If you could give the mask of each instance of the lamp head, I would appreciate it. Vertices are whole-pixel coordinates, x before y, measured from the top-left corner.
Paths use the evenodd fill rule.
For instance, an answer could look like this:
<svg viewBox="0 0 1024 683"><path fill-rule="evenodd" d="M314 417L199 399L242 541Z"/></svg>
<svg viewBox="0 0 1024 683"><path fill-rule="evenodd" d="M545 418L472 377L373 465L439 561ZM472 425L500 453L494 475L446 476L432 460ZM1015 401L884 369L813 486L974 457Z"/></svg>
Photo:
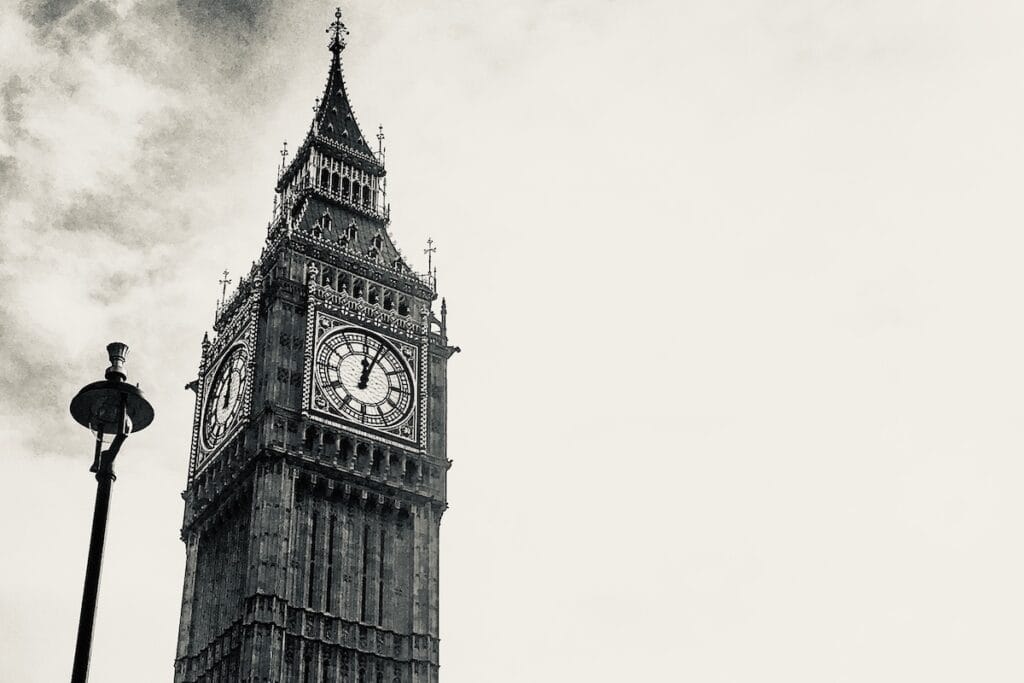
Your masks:
<svg viewBox="0 0 1024 683"><path fill-rule="evenodd" d="M82 388L70 403L70 411L76 422L91 430L100 441L107 441L117 435L140 431L148 426L154 418L153 408L138 387L127 383L124 367L128 346L115 341L107 346L110 364L105 373L106 380L91 383Z"/></svg>

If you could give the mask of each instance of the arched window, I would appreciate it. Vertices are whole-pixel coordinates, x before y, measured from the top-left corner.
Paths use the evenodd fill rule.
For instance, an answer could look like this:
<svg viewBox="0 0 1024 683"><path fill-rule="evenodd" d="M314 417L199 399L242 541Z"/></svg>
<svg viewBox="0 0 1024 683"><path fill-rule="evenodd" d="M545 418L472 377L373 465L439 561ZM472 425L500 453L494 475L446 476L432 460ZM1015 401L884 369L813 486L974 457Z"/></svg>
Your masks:
<svg viewBox="0 0 1024 683"><path fill-rule="evenodd" d="M341 180L339 173L333 173L331 176L331 191L335 193L339 193Z"/></svg>
<svg viewBox="0 0 1024 683"><path fill-rule="evenodd" d="M347 438L343 438L339 440L339 455L343 463L349 464L353 456L354 450L353 444L351 440Z"/></svg>
<svg viewBox="0 0 1024 683"><path fill-rule="evenodd" d="M405 316L409 315L409 310L407 301L405 297L400 297L398 305L398 310L399 314Z"/></svg>
<svg viewBox="0 0 1024 683"><path fill-rule="evenodd" d="M326 188L330 186L330 171L326 168L322 168L320 172L319 179L319 183L322 187Z"/></svg>
<svg viewBox="0 0 1024 683"><path fill-rule="evenodd" d="M369 258L373 259L377 259L380 255L383 242L382 238L379 234L374 236L371 243L372 245L367 254Z"/></svg>
<svg viewBox="0 0 1024 683"><path fill-rule="evenodd" d="M340 242L344 245L351 241L355 239L357 234L357 230L356 226L354 222L350 222L350 223L340 238Z"/></svg>
<svg viewBox="0 0 1024 683"><path fill-rule="evenodd" d="M363 471L367 470L370 466L371 462L371 448L366 444L358 444L356 448L356 466L358 470Z"/></svg>
<svg viewBox="0 0 1024 683"><path fill-rule="evenodd" d="M342 191L342 195L347 198L350 193L350 180L346 177L342 179L341 183Z"/></svg>
<svg viewBox="0 0 1024 683"><path fill-rule="evenodd" d="M332 223L330 216L325 212L316 222L313 227L313 235L318 238L322 237L326 232L330 230Z"/></svg>
<svg viewBox="0 0 1024 683"><path fill-rule="evenodd" d="M370 204L370 190L369 186L363 186L362 191L362 200L364 204Z"/></svg>
<svg viewBox="0 0 1024 683"><path fill-rule="evenodd" d="M391 291L386 291L384 295L383 302L383 306L385 310L392 310L394 307L394 303L393 296Z"/></svg>
<svg viewBox="0 0 1024 683"><path fill-rule="evenodd" d="M353 288L353 293L352 293L355 298L362 298L364 293L364 284L362 280L357 279L354 283Z"/></svg>
<svg viewBox="0 0 1024 683"><path fill-rule="evenodd" d="M338 278L338 290L349 294L350 289L349 278L347 274L340 274Z"/></svg>
<svg viewBox="0 0 1024 683"><path fill-rule="evenodd" d="M368 301L370 304L374 304L378 303L379 299L379 288L376 286L372 286L369 288Z"/></svg>
<svg viewBox="0 0 1024 683"><path fill-rule="evenodd" d="M361 190L361 186L358 182L354 182L352 186L352 198L355 202L359 200Z"/></svg>
<svg viewBox="0 0 1024 683"><path fill-rule="evenodd" d="M317 436L317 429L311 426L306 429L304 437L304 445L306 449L310 450L314 447Z"/></svg>
<svg viewBox="0 0 1024 683"><path fill-rule="evenodd" d="M310 683L314 678L314 673L313 669L314 663L314 655L311 647L307 646L305 649L304 657L303 676L303 683Z"/></svg>

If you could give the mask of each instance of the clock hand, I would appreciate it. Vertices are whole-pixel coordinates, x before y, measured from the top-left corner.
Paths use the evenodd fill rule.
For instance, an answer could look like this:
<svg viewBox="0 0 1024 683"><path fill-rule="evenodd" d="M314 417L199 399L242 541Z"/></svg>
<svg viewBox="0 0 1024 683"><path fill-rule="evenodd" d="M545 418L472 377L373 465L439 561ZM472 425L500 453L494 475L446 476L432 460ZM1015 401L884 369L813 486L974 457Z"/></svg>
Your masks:
<svg viewBox="0 0 1024 683"><path fill-rule="evenodd" d="M373 360L371 361L370 366L371 368L376 365L377 362L383 354L384 348L382 344L378 349L378 350Z"/></svg>
<svg viewBox="0 0 1024 683"><path fill-rule="evenodd" d="M227 408L229 405L234 376L233 372L228 378L225 385L223 408Z"/></svg>
<svg viewBox="0 0 1024 683"><path fill-rule="evenodd" d="M384 349L383 345L380 345L372 361L367 362L366 356L361 361L363 369L360 378L358 385L358 388L363 389L367 388L368 381L370 372L382 355Z"/></svg>
<svg viewBox="0 0 1024 683"><path fill-rule="evenodd" d="M358 389L366 389L368 381L370 369L371 366L366 357L361 359L362 370L357 385Z"/></svg>

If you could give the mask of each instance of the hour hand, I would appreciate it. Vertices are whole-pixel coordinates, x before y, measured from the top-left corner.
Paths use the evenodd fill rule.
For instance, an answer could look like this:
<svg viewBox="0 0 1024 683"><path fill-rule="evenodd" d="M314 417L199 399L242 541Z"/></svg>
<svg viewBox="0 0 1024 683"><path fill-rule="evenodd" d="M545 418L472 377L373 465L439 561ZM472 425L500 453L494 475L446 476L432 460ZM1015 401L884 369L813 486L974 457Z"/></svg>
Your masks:
<svg viewBox="0 0 1024 683"><path fill-rule="evenodd" d="M372 364L371 362L367 360L367 357L363 357L361 360L362 369L357 386L360 389L366 389Z"/></svg>

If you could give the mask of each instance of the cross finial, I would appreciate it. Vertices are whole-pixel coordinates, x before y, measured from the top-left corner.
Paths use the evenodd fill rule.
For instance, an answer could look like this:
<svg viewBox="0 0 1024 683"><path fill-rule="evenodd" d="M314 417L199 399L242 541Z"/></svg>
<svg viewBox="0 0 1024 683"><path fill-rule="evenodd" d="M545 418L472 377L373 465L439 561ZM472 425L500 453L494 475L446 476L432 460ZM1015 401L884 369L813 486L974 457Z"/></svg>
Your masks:
<svg viewBox="0 0 1024 683"><path fill-rule="evenodd" d="M225 301L226 293L226 289L227 285L231 284L232 280L228 279L229 271L224 269L222 279L218 281L222 286L222 290L221 305L223 305Z"/></svg>
<svg viewBox="0 0 1024 683"><path fill-rule="evenodd" d="M333 33L332 39L329 45L329 49L333 52L338 53L345 48L346 44L344 36L348 34L349 32L345 25L341 20L341 11L338 6L334 15L336 20L331 23L326 32Z"/></svg>
<svg viewBox="0 0 1024 683"><path fill-rule="evenodd" d="M281 162L281 171L283 171L286 165L286 161L288 153L287 148L287 141L284 141L280 154L282 159Z"/></svg>
<svg viewBox="0 0 1024 683"><path fill-rule="evenodd" d="M427 248L423 251L428 257L428 277L434 277L434 270L432 264L432 256L437 250L437 248L433 246L434 242L432 238L428 237L427 242Z"/></svg>

